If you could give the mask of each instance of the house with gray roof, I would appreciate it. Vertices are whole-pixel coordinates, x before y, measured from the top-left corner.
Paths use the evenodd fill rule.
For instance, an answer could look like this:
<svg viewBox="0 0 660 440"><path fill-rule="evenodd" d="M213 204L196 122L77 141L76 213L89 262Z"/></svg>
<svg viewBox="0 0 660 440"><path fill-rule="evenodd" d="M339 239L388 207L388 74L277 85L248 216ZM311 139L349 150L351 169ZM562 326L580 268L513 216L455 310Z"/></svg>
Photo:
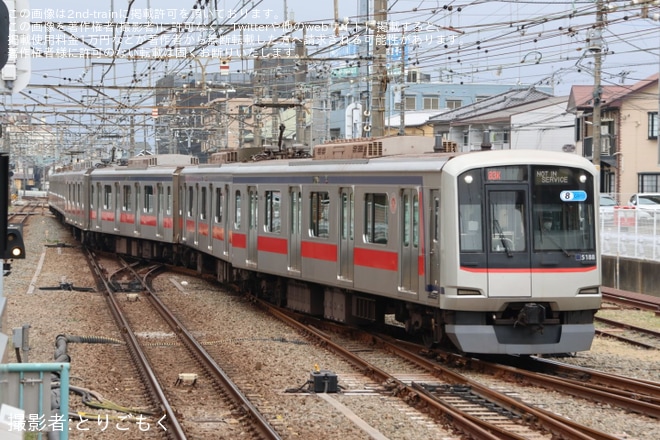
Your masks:
<svg viewBox="0 0 660 440"><path fill-rule="evenodd" d="M485 140L495 149L514 149L527 148L574 152L574 115L566 111L567 97L556 97L534 88L526 88L507 91L462 107L432 117L429 121L434 127L435 136L442 136L444 141L456 143L460 152L480 149ZM487 138L483 136L487 131Z"/></svg>

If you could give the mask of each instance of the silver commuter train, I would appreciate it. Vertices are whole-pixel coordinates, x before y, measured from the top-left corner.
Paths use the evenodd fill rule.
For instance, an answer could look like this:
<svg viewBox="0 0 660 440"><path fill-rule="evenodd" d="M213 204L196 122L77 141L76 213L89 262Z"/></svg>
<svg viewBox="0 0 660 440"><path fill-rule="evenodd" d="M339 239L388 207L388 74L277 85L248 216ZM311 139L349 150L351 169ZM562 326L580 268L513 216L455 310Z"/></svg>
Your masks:
<svg viewBox="0 0 660 440"><path fill-rule="evenodd" d="M465 353L538 354L566 353L589 350L594 336L593 317L601 302L595 167L583 158L571 154L525 150L485 151L460 154L439 153L411 136L316 146L313 158L204 165L176 163L176 156L154 156L129 165L64 171L50 176L50 206L82 241L122 254L165 260L195 268L201 273L213 273L220 282L237 282L261 296L291 308L342 322L381 322L390 314L410 331L421 334L428 343L448 341Z"/></svg>

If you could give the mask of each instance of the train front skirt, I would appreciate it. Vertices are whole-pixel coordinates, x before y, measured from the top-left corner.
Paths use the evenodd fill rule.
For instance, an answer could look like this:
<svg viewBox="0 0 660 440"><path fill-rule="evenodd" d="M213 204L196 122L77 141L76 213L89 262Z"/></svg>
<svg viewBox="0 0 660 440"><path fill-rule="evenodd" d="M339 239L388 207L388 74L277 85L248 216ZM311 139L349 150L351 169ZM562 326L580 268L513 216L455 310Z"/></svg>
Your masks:
<svg viewBox="0 0 660 440"><path fill-rule="evenodd" d="M466 353L494 353L494 347L499 354L524 355L559 353L571 353L590 350L595 333L595 328L593 324L565 324L547 325L543 327L542 331L528 327L447 324L446 329L447 337L462 351Z"/></svg>

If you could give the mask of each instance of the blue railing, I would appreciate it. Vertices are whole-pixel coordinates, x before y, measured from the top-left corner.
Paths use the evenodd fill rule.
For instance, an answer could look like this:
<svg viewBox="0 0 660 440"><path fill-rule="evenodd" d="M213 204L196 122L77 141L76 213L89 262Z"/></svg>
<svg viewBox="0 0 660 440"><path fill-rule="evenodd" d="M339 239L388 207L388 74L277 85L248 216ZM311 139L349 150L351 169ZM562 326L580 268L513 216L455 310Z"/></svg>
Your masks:
<svg viewBox="0 0 660 440"><path fill-rule="evenodd" d="M9 432L20 432L22 439L24 432L36 432L40 440L49 432L59 433L59 440L68 440L69 424L69 415L68 411L69 401L69 363L13 363L11 364L0 364L0 402L9 406L23 410L22 420L10 415L5 417L4 424L9 426ZM51 410L51 373L59 373L60 411Z"/></svg>

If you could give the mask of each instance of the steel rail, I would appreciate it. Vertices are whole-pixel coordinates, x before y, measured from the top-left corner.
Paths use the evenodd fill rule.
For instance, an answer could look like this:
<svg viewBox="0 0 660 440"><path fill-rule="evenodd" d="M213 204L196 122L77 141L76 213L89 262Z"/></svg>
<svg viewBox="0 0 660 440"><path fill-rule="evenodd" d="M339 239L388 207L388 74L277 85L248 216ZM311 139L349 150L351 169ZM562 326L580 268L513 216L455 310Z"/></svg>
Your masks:
<svg viewBox="0 0 660 440"><path fill-rule="evenodd" d="M127 345L131 354L136 361L139 370L143 377L147 380L147 384L154 399L160 402L162 412L167 416L166 423L170 428L168 434L178 440L187 440L183 427L165 394L163 389L155 375L147 357L141 348L137 338L122 313L120 308L115 299L107 279L103 276L102 269L97 263L93 253L87 248L85 248L89 262L98 276L104 284L106 290L104 295L109 305L111 312L121 331L128 343Z"/></svg>
<svg viewBox="0 0 660 440"><path fill-rule="evenodd" d="M141 279L149 299L163 319L173 328L184 343L213 376L220 381L225 391L229 393L232 399L239 404L239 407L243 409L253 422L253 426L264 439L275 440L282 439L278 433L256 407L243 393L240 389L208 353L181 321L173 315L169 309L158 297L153 290L146 282L146 277L162 267L154 267L149 270L148 274L144 275ZM132 267L128 268L139 278L139 276Z"/></svg>
<svg viewBox="0 0 660 440"><path fill-rule="evenodd" d="M267 303L257 300L258 303L274 316L292 326L313 335L334 351L338 353L376 380L396 383L398 388L424 402L426 406L450 419L455 428L467 435L476 438L519 439L520 436L450 406L429 395L414 384L408 386L395 378L335 343L321 331L304 324ZM381 337L361 332L372 341L377 341L396 354L426 369L431 373L446 381L470 385L475 390L490 400L521 414L531 414L542 427L560 438L591 440L614 440L618 438L581 425L553 414L533 408L515 399L489 389L434 362L403 349Z"/></svg>

